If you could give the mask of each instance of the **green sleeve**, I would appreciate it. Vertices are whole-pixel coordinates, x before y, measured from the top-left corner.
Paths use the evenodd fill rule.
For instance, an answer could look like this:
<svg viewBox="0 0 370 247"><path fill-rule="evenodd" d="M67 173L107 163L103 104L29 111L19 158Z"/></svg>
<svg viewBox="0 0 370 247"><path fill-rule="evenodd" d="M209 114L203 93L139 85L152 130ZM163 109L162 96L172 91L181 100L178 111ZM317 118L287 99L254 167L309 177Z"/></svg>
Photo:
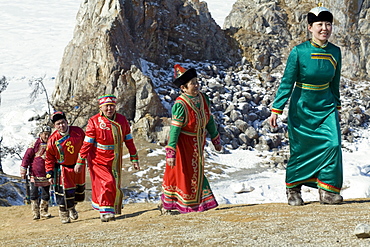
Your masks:
<svg viewBox="0 0 370 247"><path fill-rule="evenodd" d="M291 52L288 58L284 74L281 80L280 85L276 94L274 102L272 106L272 112L278 114L282 114L284 108L292 93L299 71L299 69L298 52L297 47L294 47Z"/></svg>
<svg viewBox="0 0 370 247"><path fill-rule="evenodd" d="M211 137L211 139L215 138L218 134L217 128L215 123L213 115L211 115L210 118L209 122L207 123L206 128Z"/></svg>
<svg viewBox="0 0 370 247"><path fill-rule="evenodd" d="M333 93L337 109L339 110L341 109L340 92L340 86L341 68L342 65L341 62L342 57L341 56L341 52L340 48L338 48L339 54L337 60L337 65L334 77L332 82L330 85L332 92Z"/></svg>
<svg viewBox="0 0 370 247"><path fill-rule="evenodd" d="M206 126L206 128L211 137L211 139L215 138L218 134L217 127L215 123L213 115L211 114L210 118ZM203 94L205 98L208 109L210 106L210 102L209 97L205 94Z"/></svg>
<svg viewBox="0 0 370 247"><path fill-rule="evenodd" d="M183 127L186 120L185 109L185 107L181 101L176 101L173 107L172 108L172 118L171 123L169 136L169 140L167 145L175 150L176 150L176 145L181 131L182 125Z"/></svg>

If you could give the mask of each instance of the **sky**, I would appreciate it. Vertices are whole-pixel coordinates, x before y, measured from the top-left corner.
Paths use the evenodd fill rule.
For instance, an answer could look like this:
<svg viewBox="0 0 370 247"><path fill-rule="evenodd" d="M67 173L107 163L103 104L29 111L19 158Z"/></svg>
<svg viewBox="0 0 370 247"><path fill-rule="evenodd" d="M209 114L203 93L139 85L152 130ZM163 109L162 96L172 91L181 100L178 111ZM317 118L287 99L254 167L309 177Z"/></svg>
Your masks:
<svg viewBox="0 0 370 247"><path fill-rule="evenodd" d="M5 76L10 85L1 95L0 116L0 137L3 137L3 145L23 147L32 141L33 137L30 133L35 126L35 122L27 121L35 115L41 115L47 111L45 94L40 94L34 102L30 102L31 87L28 82L41 77L50 96L54 88L56 78L62 58L64 49L73 36L73 32L76 22L76 16L81 0L35 0L31 1L17 0L10 1L0 1L0 15L2 19L0 23L0 77ZM227 154L217 154L208 150L210 154L209 159L214 163L226 167L223 174L209 174L210 184L218 202L222 204L226 203L237 204L277 202L286 202L285 187L285 170L274 171L260 168L257 163L261 161L261 155L257 151L239 150L234 150ZM361 140L352 144L345 143L346 149L343 150L344 164L344 186L341 194L345 199L370 197L370 162L369 158L370 152L369 131L363 131ZM208 0L208 6L213 17L220 26L231 9L233 1L221 0ZM8 156L2 163L4 172L13 175L19 175L20 160L15 157ZM302 196L305 201L318 201L318 195L317 190L304 186ZM164 160L156 165L157 169L164 169ZM160 149L151 154L161 153L165 150Z"/></svg>

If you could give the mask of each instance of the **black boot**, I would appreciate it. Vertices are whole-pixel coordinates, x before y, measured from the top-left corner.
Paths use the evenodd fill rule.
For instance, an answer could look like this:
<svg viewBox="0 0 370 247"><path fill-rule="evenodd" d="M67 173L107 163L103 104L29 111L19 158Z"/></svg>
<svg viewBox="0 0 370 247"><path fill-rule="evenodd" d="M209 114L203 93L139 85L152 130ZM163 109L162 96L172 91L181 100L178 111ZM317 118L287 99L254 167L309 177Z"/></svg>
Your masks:
<svg viewBox="0 0 370 247"><path fill-rule="evenodd" d="M301 197L301 185L298 186L293 188L286 188L286 192L288 201L288 204L292 206L299 206L304 205L304 203Z"/></svg>
<svg viewBox="0 0 370 247"><path fill-rule="evenodd" d="M342 201L343 203L343 197L339 194L327 191L320 188L319 189L319 193L320 203L323 204L340 204Z"/></svg>

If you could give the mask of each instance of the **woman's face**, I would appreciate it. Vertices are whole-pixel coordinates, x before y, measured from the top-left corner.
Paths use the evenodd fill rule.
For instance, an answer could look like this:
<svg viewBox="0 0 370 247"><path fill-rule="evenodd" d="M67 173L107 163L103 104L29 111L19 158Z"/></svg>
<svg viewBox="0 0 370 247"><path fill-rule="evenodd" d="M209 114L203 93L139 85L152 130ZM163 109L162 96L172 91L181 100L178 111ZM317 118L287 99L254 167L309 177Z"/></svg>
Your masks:
<svg viewBox="0 0 370 247"><path fill-rule="evenodd" d="M321 45L325 44L331 35L332 31L332 23L331 23L327 21L318 21L320 22L315 22L311 25L308 26L308 30L312 33L312 37L314 41Z"/></svg>
<svg viewBox="0 0 370 247"><path fill-rule="evenodd" d="M199 84L196 77L192 79L185 85L187 86L183 85L182 84L181 88L184 93L189 95L192 96L197 96L199 93Z"/></svg>

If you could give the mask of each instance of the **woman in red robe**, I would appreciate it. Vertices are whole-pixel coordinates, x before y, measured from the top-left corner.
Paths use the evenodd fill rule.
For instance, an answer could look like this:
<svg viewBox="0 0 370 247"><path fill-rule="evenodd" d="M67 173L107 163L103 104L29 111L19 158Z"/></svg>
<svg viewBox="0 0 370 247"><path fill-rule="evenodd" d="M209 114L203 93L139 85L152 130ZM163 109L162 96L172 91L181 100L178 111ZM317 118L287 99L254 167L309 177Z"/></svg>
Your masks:
<svg viewBox="0 0 370 247"><path fill-rule="evenodd" d="M163 191L160 208L163 213L173 210L177 210L181 213L196 212L200 212L217 207L218 204L212 192L207 179L204 175L204 149L206 138L206 129L210 135L216 150L221 151L220 139L209 105L209 98L204 94L199 91L199 85L197 78L196 70L193 68L186 70L179 65L175 65L175 75L176 79L173 83L182 90L182 94L177 98L172 110L172 118L169 142L166 148L166 168L162 185Z"/></svg>

